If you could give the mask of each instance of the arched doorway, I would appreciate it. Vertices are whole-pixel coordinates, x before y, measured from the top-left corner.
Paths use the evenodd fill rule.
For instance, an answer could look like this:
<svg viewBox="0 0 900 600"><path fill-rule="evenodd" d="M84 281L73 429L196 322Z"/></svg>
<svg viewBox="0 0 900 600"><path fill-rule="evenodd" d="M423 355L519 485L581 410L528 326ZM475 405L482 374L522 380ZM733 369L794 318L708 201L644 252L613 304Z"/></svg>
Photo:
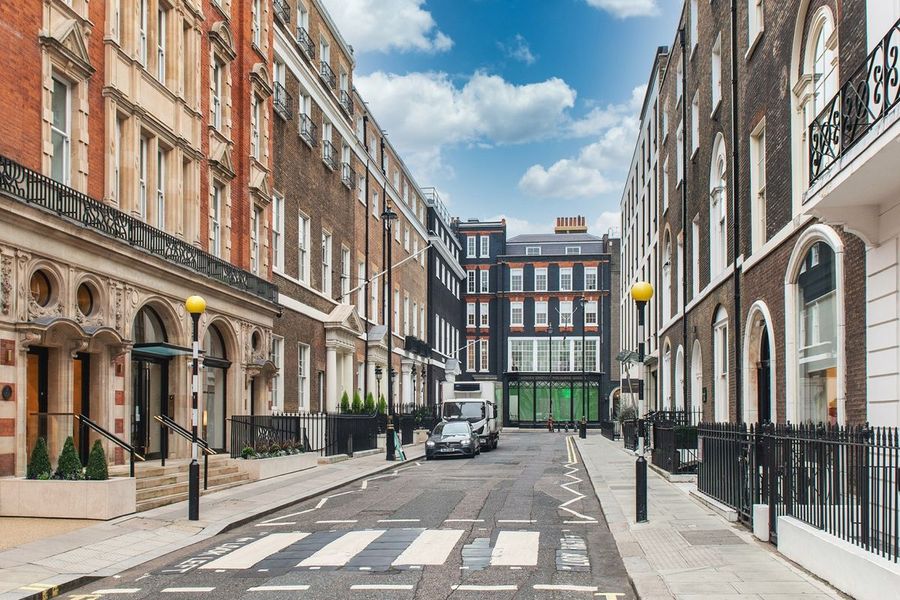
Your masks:
<svg viewBox="0 0 900 600"><path fill-rule="evenodd" d="M203 413L201 417L202 431L202 436L214 450L224 450L226 445L225 437L227 412L227 374L231 363L228 359L225 341L221 331L216 324L211 324L208 328L204 337L203 346L204 355L203 360L204 373L201 379L204 398Z"/></svg>
<svg viewBox="0 0 900 600"><path fill-rule="evenodd" d="M702 352L699 340L695 340L693 344L691 355L691 379L690 404L702 413L703 407L703 400L702 396L703 384Z"/></svg>
<svg viewBox="0 0 900 600"><path fill-rule="evenodd" d="M675 367L675 379L674 388L675 410L685 410L685 399L684 395L685 375L685 364L684 351L683 347L679 345L676 352Z"/></svg>
<svg viewBox="0 0 900 600"><path fill-rule="evenodd" d="M667 339L664 347L662 365L661 382L662 386L661 401L661 409L667 411L672 409L672 387L671 383L672 379L671 348Z"/></svg>
<svg viewBox="0 0 900 600"><path fill-rule="evenodd" d="M771 326L771 318L767 305L761 300L754 303L748 314L743 342L743 365L744 383L743 388L745 400L743 410L743 420L748 423L776 422L776 408L774 403L775 391L775 363L773 333Z"/></svg>
<svg viewBox="0 0 900 600"><path fill-rule="evenodd" d="M132 443L137 452L147 457L160 457L165 449L167 431L161 426L155 426L154 417L158 415L173 415L174 407L169 398L169 374L168 363L173 353L169 351L167 331L158 313L149 306L143 306L135 316L132 333L134 344L132 352Z"/></svg>
<svg viewBox="0 0 900 600"><path fill-rule="evenodd" d="M763 325L760 342L759 360L756 366L757 404L757 419L759 423L771 422L772 418L771 401L771 366L770 359L771 355L768 332L767 326Z"/></svg>

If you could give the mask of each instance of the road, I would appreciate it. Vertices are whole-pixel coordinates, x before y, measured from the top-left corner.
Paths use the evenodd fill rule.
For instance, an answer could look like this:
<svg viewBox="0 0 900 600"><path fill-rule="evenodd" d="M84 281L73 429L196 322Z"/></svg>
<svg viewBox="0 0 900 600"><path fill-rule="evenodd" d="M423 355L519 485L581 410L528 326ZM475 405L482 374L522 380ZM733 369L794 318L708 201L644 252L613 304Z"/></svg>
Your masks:
<svg viewBox="0 0 900 600"><path fill-rule="evenodd" d="M498 449L471 459L422 460L293 506L186 549L68 593L68 598L195 598L280 600L290 598L400 599L405 598L577 598L634 599L621 559L568 433L504 432Z"/></svg>

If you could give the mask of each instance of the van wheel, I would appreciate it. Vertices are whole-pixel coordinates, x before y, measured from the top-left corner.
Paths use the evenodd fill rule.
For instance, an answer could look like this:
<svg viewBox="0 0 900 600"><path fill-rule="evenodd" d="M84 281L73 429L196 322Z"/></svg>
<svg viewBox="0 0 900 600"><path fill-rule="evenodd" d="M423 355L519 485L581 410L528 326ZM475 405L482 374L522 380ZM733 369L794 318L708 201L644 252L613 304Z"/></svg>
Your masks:
<svg viewBox="0 0 900 600"><path fill-rule="evenodd" d="M491 447L492 449L496 449L498 446L499 440L495 438L492 443Z"/></svg>

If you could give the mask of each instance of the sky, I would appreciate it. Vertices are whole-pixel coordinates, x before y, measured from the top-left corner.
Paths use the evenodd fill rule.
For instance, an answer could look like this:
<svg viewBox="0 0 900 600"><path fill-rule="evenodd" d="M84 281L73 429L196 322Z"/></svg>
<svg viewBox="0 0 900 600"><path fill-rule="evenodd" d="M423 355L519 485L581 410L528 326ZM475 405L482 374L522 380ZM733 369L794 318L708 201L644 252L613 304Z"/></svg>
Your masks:
<svg viewBox="0 0 900 600"><path fill-rule="evenodd" d="M657 47L673 44L681 0L323 0L346 41L354 47L356 62L354 84L421 187L435 187L452 214L463 219L506 219L509 235L551 231L556 216L586 215L591 233L601 235L619 226L618 207L636 139L641 104Z"/></svg>

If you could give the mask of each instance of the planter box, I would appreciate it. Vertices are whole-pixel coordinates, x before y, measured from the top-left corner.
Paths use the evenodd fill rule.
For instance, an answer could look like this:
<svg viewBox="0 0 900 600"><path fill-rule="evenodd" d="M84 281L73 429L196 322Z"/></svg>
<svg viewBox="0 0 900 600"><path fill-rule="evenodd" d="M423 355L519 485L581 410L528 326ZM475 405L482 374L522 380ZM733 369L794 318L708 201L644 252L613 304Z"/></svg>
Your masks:
<svg viewBox="0 0 900 600"><path fill-rule="evenodd" d="M0 516L87 519L106 520L136 512L136 482L134 478L114 477L104 481L31 480L16 478L0 478Z"/></svg>
<svg viewBox="0 0 900 600"><path fill-rule="evenodd" d="M279 476L315 467L319 457L314 453L299 454L272 458L250 459L235 459L241 471L247 473L251 481L256 481Z"/></svg>

